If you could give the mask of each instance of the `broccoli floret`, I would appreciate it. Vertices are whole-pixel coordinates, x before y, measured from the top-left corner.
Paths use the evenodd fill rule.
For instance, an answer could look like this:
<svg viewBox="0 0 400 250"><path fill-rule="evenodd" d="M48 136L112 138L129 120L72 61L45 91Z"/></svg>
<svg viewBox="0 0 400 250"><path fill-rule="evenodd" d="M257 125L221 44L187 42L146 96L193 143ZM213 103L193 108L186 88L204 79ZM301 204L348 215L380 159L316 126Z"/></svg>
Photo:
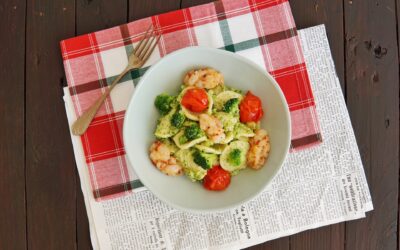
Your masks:
<svg viewBox="0 0 400 250"><path fill-rule="evenodd" d="M193 155L193 160L196 164L200 166L204 169L206 169L206 170L211 168L217 159L217 156L213 154L205 153L204 153L197 150L193 152L192 157Z"/></svg>
<svg viewBox="0 0 400 250"><path fill-rule="evenodd" d="M209 169L210 167L210 166L207 161L207 159L203 156L202 155L199 151L194 151L192 155L193 157L193 161L198 165L205 169Z"/></svg>
<svg viewBox="0 0 400 250"><path fill-rule="evenodd" d="M223 111L227 113L237 113L239 109L238 107L239 103L239 99L237 98L234 98L230 99L225 103L223 107Z"/></svg>
<svg viewBox="0 0 400 250"><path fill-rule="evenodd" d="M195 123L188 126L184 127L184 133L183 135L179 137L179 142L180 144L184 144L195 139L197 139L203 136L204 134L204 133L200 128L197 123Z"/></svg>
<svg viewBox="0 0 400 250"><path fill-rule="evenodd" d="M179 150L175 155L182 165L184 172L189 178L193 182L202 180L207 173L207 171L193 162L192 154L190 150Z"/></svg>
<svg viewBox="0 0 400 250"><path fill-rule="evenodd" d="M179 137L179 144L181 144L181 145L186 143L187 141L188 143L188 140L186 136L185 135L181 135L183 136Z"/></svg>
<svg viewBox="0 0 400 250"><path fill-rule="evenodd" d="M229 163L234 166L239 166L241 163L241 150L239 149L233 149L230 153L229 151L228 159Z"/></svg>
<svg viewBox="0 0 400 250"><path fill-rule="evenodd" d="M161 94L156 97L156 98L154 103L156 107L162 115L164 115L168 113L172 108L172 105L174 101L174 97L164 93Z"/></svg>
<svg viewBox="0 0 400 250"><path fill-rule="evenodd" d="M181 128L183 125L185 121L185 116L180 112L176 112L176 114L175 112L171 118L171 123L174 127L179 128Z"/></svg>
<svg viewBox="0 0 400 250"><path fill-rule="evenodd" d="M191 125L185 128L184 133L185 136L188 140L189 141L196 139L202 136L203 134L203 132L197 124L193 124L195 125Z"/></svg>

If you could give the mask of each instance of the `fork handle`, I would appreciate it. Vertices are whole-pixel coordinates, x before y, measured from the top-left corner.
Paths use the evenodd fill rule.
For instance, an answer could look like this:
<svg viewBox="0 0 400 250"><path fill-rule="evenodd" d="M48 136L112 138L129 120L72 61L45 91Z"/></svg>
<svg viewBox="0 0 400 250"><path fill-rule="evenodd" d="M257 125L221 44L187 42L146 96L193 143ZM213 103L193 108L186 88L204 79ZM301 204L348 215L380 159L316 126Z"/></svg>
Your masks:
<svg viewBox="0 0 400 250"><path fill-rule="evenodd" d="M111 91L122 78L124 76L132 69L131 67L127 66L121 74L117 76L117 77L101 96L76 120L73 124L71 128L72 132L72 134L77 135L81 135L86 131L97 112Z"/></svg>

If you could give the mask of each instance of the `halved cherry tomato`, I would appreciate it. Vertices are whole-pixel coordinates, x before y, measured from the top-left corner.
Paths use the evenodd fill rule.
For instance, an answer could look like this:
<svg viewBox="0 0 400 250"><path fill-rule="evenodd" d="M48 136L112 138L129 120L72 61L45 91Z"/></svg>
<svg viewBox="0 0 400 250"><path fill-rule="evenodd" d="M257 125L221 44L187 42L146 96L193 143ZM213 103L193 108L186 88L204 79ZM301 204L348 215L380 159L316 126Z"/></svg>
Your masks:
<svg viewBox="0 0 400 250"><path fill-rule="evenodd" d="M246 95L242 101L241 102L239 107L240 109L240 121L243 122L250 122L254 121L255 122L259 121L262 117L264 113L262 107L262 103L259 97L253 95L249 90Z"/></svg>
<svg viewBox="0 0 400 250"><path fill-rule="evenodd" d="M225 189L229 186L231 178L230 173L221 168L219 165L217 165L208 170L206 176L204 177L203 184L204 188L215 191L220 191Z"/></svg>
<svg viewBox="0 0 400 250"><path fill-rule="evenodd" d="M181 103L184 107L193 112L201 112L207 109L209 101L208 102L208 97L207 93L204 89L198 88L193 88L188 90L187 90L183 97L181 101Z"/></svg>

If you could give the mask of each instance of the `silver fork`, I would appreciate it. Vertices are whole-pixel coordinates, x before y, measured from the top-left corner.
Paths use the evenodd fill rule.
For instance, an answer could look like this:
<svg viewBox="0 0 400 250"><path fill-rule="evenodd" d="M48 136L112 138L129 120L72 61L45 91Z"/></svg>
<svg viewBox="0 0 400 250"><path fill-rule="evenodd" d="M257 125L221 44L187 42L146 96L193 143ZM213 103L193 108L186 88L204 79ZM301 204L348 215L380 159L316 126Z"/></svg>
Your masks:
<svg viewBox="0 0 400 250"><path fill-rule="evenodd" d="M162 35L155 35L154 29L150 26L142 39L129 56L128 63L126 67L118 76L112 83L108 89L104 93L76 120L72 126L72 133L75 135L82 135L86 131L97 112L105 100L112 90L116 85L122 78L124 76L133 69L137 69L143 66L150 56L158 42L161 36Z"/></svg>

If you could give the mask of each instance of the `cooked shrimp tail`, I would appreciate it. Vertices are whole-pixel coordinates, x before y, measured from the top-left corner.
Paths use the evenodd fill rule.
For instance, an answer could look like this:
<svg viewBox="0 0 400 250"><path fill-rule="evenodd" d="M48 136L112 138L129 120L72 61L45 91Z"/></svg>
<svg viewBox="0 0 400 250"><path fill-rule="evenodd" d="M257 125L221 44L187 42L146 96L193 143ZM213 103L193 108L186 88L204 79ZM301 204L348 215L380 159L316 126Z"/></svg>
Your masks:
<svg viewBox="0 0 400 250"><path fill-rule="evenodd" d="M151 145L150 150L150 158L153 164L162 172L167 175L174 176L180 175L183 173L183 169L175 157L171 155L172 153L168 147L168 146L161 142L157 140Z"/></svg>

